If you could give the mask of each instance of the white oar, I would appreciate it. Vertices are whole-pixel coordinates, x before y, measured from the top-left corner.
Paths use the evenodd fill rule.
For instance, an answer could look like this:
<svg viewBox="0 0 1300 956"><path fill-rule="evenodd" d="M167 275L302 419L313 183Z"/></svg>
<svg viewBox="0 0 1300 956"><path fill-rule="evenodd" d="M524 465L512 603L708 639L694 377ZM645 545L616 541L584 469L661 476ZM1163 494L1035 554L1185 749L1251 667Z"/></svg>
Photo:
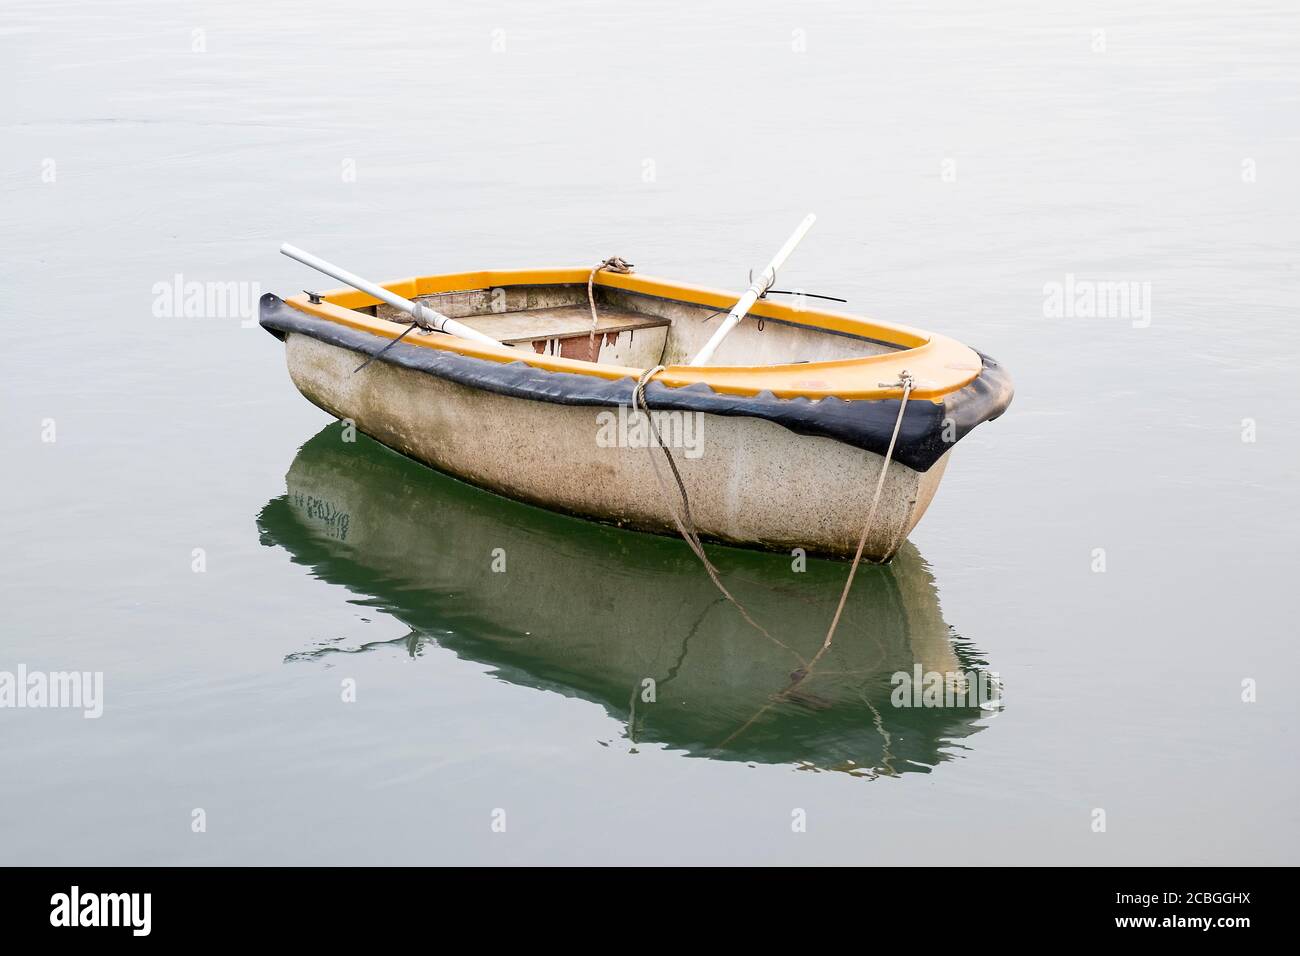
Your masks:
<svg viewBox="0 0 1300 956"><path fill-rule="evenodd" d="M726 337L741 321L759 298L764 295L775 281L776 272L811 228L817 218L810 213L801 223L768 265L736 304L708 342L690 362L690 366L699 366L707 364L718 347Z"/></svg>
<svg viewBox="0 0 1300 956"><path fill-rule="evenodd" d="M480 343L500 346L500 342L476 330L458 322L420 303L408 300L380 286L296 247L287 243L280 246L281 253L386 303L410 316L416 324Z"/></svg>

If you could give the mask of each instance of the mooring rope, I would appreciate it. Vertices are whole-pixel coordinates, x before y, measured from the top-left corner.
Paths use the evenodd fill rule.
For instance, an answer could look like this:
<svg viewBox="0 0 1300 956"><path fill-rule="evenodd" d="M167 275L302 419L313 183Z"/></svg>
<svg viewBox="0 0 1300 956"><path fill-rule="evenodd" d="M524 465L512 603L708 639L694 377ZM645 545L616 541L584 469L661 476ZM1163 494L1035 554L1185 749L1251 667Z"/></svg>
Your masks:
<svg viewBox="0 0 1300 956"><path fill-rule="evenodd" d="M594 343L598 322L598 317L594 297L594 280L597 273L603 270L609 271L619 274L630 274L635 267L616 255L608 258L593 268L589 276L587 284L587 292L592 319L592 323L589 337L589 361L595 362L597 357L594 352Z"/></svg>
<svg viewBox="0 0 1300 956"><path fill-rule="evenodd" d="M672 497L648 444L652 468L664 502L680 534L703 565L711 581L727 600L735 606L746 622L774 643L789 651L802 665L790 675L790 683L774 695L751 717L718 745L718 750L738 738L775 704L786 698L811 675L814 668L831 647L877 514L879 503L915 381L907 370L901 370L898 382L881 383L881 387L901 387L902 393L898 413L883 460L868 512L850 569L823 644L811 660L805 660L799 652L774 636L759 624L723 584L716 568L707 556L690 511L689 495L677 464L664 442L650 411L645 395L648 382L666 368L661 365L645 370L640 376L632 394L633 411L645 415L655 440L669 465L681 500L681 515L672 503Z"/></svg>
<svg viewBox="0 0 1300 956"><path fill-rule="evenodd" d="M633 392L632 401L634 411L645 415L655 439L670 467L682 502L681 516L671 502L671 496L650 448L652 467L666 506L680 534L704 566L711 580L722 594L735 606L750 625L800 660L802 666L791 675L791 684L775 696L773 701L781 699L809 676L813 668L830 649L860 565L866 542L873 527L885 481L914 384L914 377L906 370L901 370L899 382L881 383L883 387L902 387L902 393L898 414L884 457L868 513L845 584L822 646L810 661L805 661L799 653L772 635L752 618L747 610L726 588L704 549L690 511L689 495L677 465L661 436L645 398L646 386L654 376L665 370L665 366L656 366L642 373ZM768 708L768 704L724 743L736 737Z"/></svg>
<svg viewBox="0 0 1300 956"><path fill-rule="evenodd" d="M809 662L791 675L790 684L771 698L748 720L719 744L717 749L724 747L740 736L778 702L788 697L791 692L810 676L815 666L830 648L837 630L865 548L865 544L874 523L885 479L901 428L905 410L915 381L908 371L902 370L898 383L882 383L882 387L902 387L903 393L897 418L884 458L870 507L848 576L843 589L833 618L822 646Z"/></svg>
<svg viewBox="0 0 1300 956"><path fill-rule="evenodd" d="M809 671L830 647L837 629L863 553L866 541L873 525L884 483L900 431L908 401L915 382L910 373L903 369L898 383L889 383L889 385L901 385L903 391L898 414L882 465L866 521L858 543L855 555L832 621L822 647L809 664Z"/></svg>
<svg viewBox="0 0 1300 956"><path fill-rule="evenodd" d="M802 655L769 632L753 618L745 607L726 587L704 549L690 511L689 496L679 469L652 416L645 397L646 386L653 377L664 370L665 366L656 366L642 373L633 392L632 401L634 412L645 415L657 444L669 465L681 499L682 511L680 515L671 500L671 493L664 480L649 443L647 445L653 471L665 503L676 527L688 546L701 562L712 582L727 600L735 606L746 622L774 643L791 653L805 667L807 663Z"/></svg>

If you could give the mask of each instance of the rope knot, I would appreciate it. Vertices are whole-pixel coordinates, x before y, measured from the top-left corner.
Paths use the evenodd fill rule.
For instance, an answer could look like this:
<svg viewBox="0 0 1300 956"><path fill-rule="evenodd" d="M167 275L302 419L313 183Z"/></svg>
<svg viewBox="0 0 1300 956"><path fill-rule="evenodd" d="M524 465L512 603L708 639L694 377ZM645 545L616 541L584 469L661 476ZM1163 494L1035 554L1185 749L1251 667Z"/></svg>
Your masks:
<svg viewBox="0 0 1300 956"><path fill-rule="evenodd" d="M884 388L900 388L904 390L905 395L909 394L915 387L915 380L910 372L905 369L900 372L899 380L891 382L879 382L877 387Z"/></svg>
<svg viewBox="0 0 1300 956"><path fill-rule="evenodd" d="M597 273L601 271L608 271L618 274L630 274L635 267L618 256L610 256L592 269L587 282L587 291L592 320L588 344L589 361L595 362L598 357L595 345L595 339L598 323L598 318L594 296L594 280Z"/></svg>
<svg viewBox="0 0 1300 956"><path fill-rule="evenodd" d="M616 256L612 256L603 261L594 271L600 271L605 270L620 274L627 274L633 272L634 265L625 261L622 257Z"/></svg>

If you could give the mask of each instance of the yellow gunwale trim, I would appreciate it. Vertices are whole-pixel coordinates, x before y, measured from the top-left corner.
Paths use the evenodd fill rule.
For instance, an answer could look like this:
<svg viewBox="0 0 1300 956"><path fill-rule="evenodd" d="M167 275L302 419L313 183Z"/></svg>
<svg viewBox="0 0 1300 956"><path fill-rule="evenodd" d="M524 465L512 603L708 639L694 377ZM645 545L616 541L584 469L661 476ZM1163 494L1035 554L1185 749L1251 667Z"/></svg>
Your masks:
<svg viewBox="0 0 1300 956"><path fill-rule="evenodd" d="M899 347L900 351L853 359L797 364L750 366L668 366L654 380L672 388L704 383L717 393L751 396L766 391L780 398L867 400L900 397L902 387L892 386L904 369L911 373L916 383L911 396L937 402L975 380L983 366L975 351L946 336L833 311L803 308L765 299L756 303L750 315L872 339ZM382 283L383 287L408 299L441 293L513 286L587 283L589 267L481 271L417 277ZM608 380L640 377L644 370L543 355L516 348L491 346L449 335L408 335L402 342L502 363L521 362L548 371L587 375ZM388 339L395 338L405 326L356 311L379 301L357 290L346 288L320 293L322 303L311 303L305 294L284 299L288 305L308 315ZM595 284L716 309L730 310L739 295L647 275L599 272Z"/></svg>

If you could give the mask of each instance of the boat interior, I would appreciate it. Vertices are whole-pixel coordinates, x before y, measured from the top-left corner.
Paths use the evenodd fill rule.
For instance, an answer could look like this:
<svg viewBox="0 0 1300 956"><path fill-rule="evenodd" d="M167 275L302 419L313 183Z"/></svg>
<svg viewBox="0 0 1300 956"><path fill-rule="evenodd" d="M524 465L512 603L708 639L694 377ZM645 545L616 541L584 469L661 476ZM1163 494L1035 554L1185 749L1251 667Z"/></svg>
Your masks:
<svg viewBox="0 0 1300 956"><path fill-rule="evenodd" d="M762 297L704 365L689 366L738 300L737 294L639 274L597 273L592 287L598 318L594 337L588 294L589 268L490 271L427 276L384 283L386 290L423 304L490 337L535 367L615 379L635 377L648 367L665 366L655 381L672 388L702 383L718 393L750 395L766 392L778 397L873 399L898 396L904 371L914 380L913 397L938 401L980 375L980 355L946 336L811 306L808 300ZM286 305L310 315L384 337L397 338L410 323L406 314L353 288L288 297ZM454 351L469 356L502 362L502 349L455 336L416 333L406 339L410 344Z"/></svg>
<svg viewBox="0 0 1300 956"><path fill-rule="evenodd" d="M606 365L637 368L687 364L724 320L729 306L714 307L601 285L592 287L598 319L594 338L591 334L592 320L586 285L578 284L505 286L419 295L416 300L509 346L547 355ZM714 365L753 366L818 362L860 358L898 350L899 346L865 336L752 314L727 337L715 356ZM359 310L404 326L410 321L404 313L381 303Z"/></svg>

